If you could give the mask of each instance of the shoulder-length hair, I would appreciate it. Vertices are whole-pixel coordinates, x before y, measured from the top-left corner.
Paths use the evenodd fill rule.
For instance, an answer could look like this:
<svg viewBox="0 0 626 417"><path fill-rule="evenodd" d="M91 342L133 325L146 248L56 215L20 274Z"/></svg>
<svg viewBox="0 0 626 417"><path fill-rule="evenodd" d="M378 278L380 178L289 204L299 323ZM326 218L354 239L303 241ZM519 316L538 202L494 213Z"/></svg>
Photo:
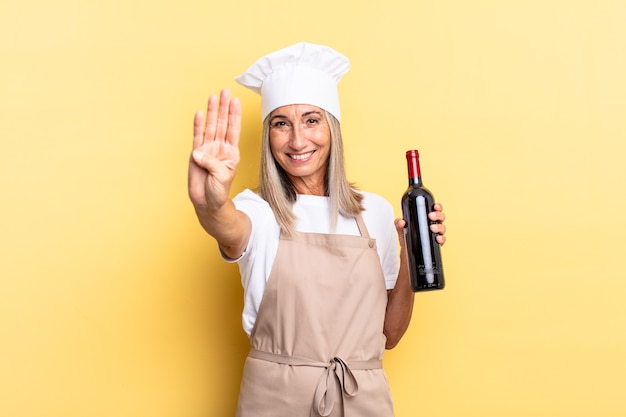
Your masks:
<svg viewBox="0 0 626 417"><path fill-rule="evenodd" d="M271 152L269 136L270 126L270 114L263 122L261 153L259 193L261 197L268 202L274 213L282 232L291 236L295 231L296 216L293 212L292 207L297 198L296 190L285 171L276 161ZM331 227L335 228L339 214L348 217L355 217L364 210L362 203L363 196L352 183L349 183L346 177L342 137L339 123L336 118L324 110L324 114L329 124L331 144L327 169L325 176L325 192L329 199L330 205Z"/></svg>

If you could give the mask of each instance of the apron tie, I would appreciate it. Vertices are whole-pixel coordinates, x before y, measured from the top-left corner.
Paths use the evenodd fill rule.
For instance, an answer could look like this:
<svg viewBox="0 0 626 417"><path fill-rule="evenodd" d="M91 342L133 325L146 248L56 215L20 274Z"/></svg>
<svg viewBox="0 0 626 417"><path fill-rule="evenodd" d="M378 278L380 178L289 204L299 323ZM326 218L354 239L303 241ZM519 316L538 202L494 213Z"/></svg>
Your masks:
<svg viewBox="0 0 626 417"><path fill-rule="evenodd" d="M328 417L331 413L335 404L336 398L337 383L343 397L352 397L357 395L358 391L358 381L351 370L357 370L378 369L382 368L382 360L356 361L351 361L349 364L339 357L334 357L328 363L317 361L311 359L278 354L255 349L251 349L248 356L254 358L292 366L307 366L325 368L320 377L314 395L314 402L311 411L311 417ZM343 400L341 404L343 409Z"/></svg>
<svg viewBox="0 0 626 417"><path fill-rule="evenodd" d="M354 397L358 392L358 383L348 365L340 357L336 357L331 360L329 365L325 369L321 376L315 391L314 402L314 406L318 414L323 417L326 417L330 415L334 407L337 384L339 382L340 390L345 397Z"/></svg>

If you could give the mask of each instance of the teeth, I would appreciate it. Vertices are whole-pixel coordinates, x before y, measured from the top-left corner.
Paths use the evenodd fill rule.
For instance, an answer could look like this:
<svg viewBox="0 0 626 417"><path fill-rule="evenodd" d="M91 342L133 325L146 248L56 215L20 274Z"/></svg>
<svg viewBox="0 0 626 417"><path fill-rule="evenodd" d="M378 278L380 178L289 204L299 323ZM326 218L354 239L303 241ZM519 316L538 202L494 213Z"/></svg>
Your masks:
<svg viewBox="0 0 626 417"><path fill-rule="evenodd" d="M306 159L310 156L311 156L313 152L307 152L309 153L299 154L291 154L289 155L291 159L298 160L302 160Z"/></svg>

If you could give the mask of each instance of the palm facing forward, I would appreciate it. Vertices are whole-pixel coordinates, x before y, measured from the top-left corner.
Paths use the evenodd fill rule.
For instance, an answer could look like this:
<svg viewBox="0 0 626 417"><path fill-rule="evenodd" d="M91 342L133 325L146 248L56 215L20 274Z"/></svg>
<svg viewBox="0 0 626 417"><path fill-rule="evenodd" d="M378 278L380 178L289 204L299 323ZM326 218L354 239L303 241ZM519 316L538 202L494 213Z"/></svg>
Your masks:
<svg viewBox="0 0 626 417"><path fill-rule="evenodd" d="M229 90L224 89L221 93L219 99L214 95L209 98L207 109L206 118L201 111L197 112L194 118L194 127L193 150L189 165L188 180L189 196L196 209L218 209L225 204L229 197L230 188L234 178L240 157L238 146L241 122L241 105L237 98L231 99Z"/></svg>

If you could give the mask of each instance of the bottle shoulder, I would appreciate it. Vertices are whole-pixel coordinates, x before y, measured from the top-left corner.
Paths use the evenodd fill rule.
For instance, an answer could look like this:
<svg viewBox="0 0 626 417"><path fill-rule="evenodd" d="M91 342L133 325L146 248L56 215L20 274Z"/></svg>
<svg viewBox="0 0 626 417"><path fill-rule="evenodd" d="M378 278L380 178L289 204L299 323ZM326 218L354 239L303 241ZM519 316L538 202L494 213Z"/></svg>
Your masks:
<svg viewBox="0 0 626 417"><path fill-rule="evenodd" d="M405 192L403 196L403 199L414 199L419 196L430 197L432 200L433 196L432 192L425 187L423 186L410 186Z"/></svg>

